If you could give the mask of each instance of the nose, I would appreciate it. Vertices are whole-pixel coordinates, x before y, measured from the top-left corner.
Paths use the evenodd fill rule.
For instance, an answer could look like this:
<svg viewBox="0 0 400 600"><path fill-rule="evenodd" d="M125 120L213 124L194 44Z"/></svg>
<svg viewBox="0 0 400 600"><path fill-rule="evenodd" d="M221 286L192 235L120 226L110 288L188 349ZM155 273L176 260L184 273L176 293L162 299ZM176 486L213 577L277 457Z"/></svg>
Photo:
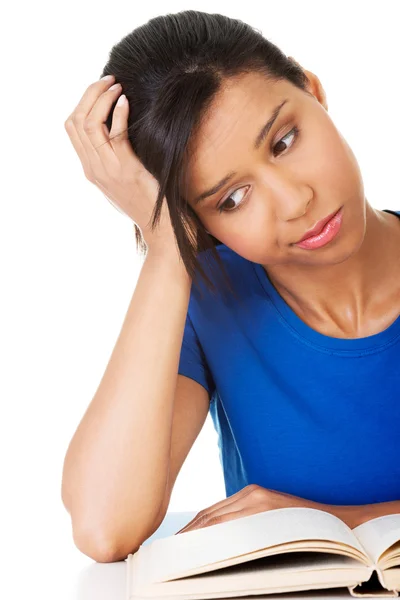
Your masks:
<svg viewBox="0 0 400 600"><path fill-rule="evenodd" d="M293 178L293 173L291 174L281 165L269 165L266 175L266 171L264 163L261 178L264 178L265 187L270 190L275 207L275 212L280 221L288 221L298 219L307 213L314 196L313 189L307 184L302 182L297 178Z"/></svg>
<svg viewBox="0 0 400 600"><path fill-rule="evenodd" d="M276 198L276 213L281 221L288 221L295 220L305 215L309 210L313 197L312 189L308 186L304 186L300 190L298 185L295 190L288 193L286 189L285 194L280 193Z"/></svg>

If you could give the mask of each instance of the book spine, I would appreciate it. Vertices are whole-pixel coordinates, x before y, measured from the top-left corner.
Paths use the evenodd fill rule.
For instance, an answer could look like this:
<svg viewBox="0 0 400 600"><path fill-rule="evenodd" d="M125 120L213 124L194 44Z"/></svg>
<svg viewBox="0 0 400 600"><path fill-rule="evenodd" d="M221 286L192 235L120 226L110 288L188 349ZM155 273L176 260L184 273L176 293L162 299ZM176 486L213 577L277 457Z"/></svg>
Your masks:
<svg viewBox="0 0 400 600"><path fill-rule="evenodd" d="M368 580L359 582L354 586L348 587L350 594L354 597L369 597L373 598L380 597L398 597L399 595L396 590L388 590L385 586L381 569L374 563L371 567L371 572Z"/></svg>

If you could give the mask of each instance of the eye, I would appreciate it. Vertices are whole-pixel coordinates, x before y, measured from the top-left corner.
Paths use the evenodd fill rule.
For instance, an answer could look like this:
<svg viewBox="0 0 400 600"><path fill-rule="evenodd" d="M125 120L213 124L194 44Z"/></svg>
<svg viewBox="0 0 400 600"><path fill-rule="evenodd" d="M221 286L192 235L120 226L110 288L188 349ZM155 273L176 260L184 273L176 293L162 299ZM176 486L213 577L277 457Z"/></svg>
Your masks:
<svg viewBox="0 0 400 600"><path fill-rule="evenodd" d="M271 146L272 150L276 149L280 144L288 145L283 140L288 137L291 136L293 137L293 142L288 147L292 147L297 138L299 133L299 129L295 125L295 127L279 140L278 141L275 145ZM281 152L277 153L281 155Z"/></svg>
<svg viewBox="0 0 400 600"><path fill-rule="evenodd" d="M287 144L284 140L289 137L293 137L293 141L289 144L289 148L293 147L293 146L297 139L300 131L298 127L295 127L278 141L278 142L270 147L276 157L276 148L283 144L283 145L287 146ZM225 209L228 202L237 192L241 192L250 186L245 186L244 188L240 188L231 193L226 199L226 200L221 203L217 209L220 213L225 212L235 212L240 209L244 205L243 201L239 203L239 205L229 209ZM285 149L284 147L277 155L281 154Z"/></svg>

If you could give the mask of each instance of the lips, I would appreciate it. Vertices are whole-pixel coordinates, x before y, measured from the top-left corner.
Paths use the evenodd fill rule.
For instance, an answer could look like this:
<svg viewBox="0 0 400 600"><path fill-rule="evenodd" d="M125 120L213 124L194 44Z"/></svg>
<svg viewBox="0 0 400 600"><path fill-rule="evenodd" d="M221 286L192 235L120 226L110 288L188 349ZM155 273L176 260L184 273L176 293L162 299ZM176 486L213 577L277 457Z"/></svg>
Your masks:
<svg viewBox="0 0 400 600"><path fill-rule="evenodd" d="M325 226L337 213L341 209L337 210L326 217L317 222L315 226L311 229L307 231L307 232L301 239L294 243L298 243L308 238L317 235L322 231Z"/></svg>

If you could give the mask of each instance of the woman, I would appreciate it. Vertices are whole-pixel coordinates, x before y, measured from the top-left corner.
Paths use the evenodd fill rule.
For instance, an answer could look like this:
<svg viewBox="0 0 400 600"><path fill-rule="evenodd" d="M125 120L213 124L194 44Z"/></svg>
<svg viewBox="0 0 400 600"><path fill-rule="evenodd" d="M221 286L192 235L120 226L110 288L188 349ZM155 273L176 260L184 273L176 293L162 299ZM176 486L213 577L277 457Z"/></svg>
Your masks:
<svg viewBox="0 0 400 600"><path fill-rule="evenodd" d="M352 527L375 515L400 512L400 369L400 211L374 209L365 198L361 174L355 156L329 116L324 90L317 76L303 68L247 24L221 15L189 11L154 18L115 44L102 75L113 74L111 81L101 80L90 85L65 126L87 176L118 207L133 220L139 249L148 251L122 329L98 389L71 442L64 462L63 501L72 518L75 543L83 552L101 562L124 559L157 529L166 514L175 479L210 410L218 434L227 498L201 512L183 531L282 506L314 506L338 515ZM217 264L224 269L225 283L212 276Z"/></svg>

